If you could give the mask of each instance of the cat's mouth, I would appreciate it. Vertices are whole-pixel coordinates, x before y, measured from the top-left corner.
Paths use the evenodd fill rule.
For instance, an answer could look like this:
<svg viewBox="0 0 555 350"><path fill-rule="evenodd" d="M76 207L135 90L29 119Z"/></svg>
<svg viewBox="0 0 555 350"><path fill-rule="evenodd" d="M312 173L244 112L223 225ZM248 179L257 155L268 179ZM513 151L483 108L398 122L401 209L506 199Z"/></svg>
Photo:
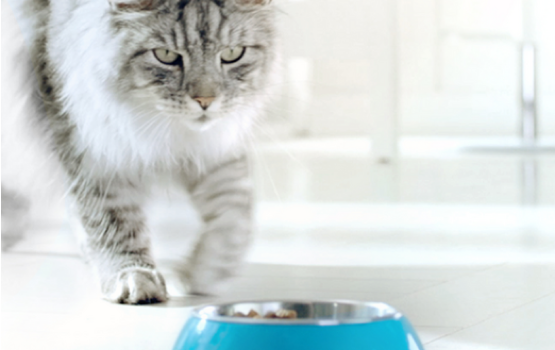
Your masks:
<svg viewBox="0 0 555 350"><path fill-rule="evenodd" d="M205 131L211 128L216 124L218 118L214 118L209 116L205 114L202 114L201 116L195 119L189 120L186 121L186 125L191 129L195 131Z"/></svg>
<svg viewBox="0 0 555 350"><path fill-rule="evenodd" d="M195 120L196 122L201 123L206 123L206 122L210 121L210 119L207 115L203 114L203 115Z"/></svg>

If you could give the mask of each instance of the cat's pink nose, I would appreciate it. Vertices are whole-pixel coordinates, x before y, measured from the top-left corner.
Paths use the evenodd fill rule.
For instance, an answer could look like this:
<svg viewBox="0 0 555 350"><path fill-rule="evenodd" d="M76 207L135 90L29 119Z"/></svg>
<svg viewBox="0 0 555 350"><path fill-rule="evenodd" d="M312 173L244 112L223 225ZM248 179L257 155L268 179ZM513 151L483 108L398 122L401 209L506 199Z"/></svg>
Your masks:
<svg viewBox="0 0 555 350"><path fill-rule="evenodd" d="M198 102L201 107L206 110L211 104L215 99L215 97L194 97L193 99Z"/></svg>

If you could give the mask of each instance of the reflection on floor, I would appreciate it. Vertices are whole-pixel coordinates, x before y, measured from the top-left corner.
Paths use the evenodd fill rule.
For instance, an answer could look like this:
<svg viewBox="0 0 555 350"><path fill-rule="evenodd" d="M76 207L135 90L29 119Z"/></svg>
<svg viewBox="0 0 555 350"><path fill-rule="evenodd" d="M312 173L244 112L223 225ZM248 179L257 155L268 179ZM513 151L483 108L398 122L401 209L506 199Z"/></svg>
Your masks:
<svg viewBox="0 0 555 350"><path fill-rule="evenodd" d="M381 301L389 303L403 312L412 320L428 350L490 350L549 350L555 342L555 236L555 155L528 155L489 153L471 153L425 156L417 152L405 154L399 162L389 165L372 164L365 141L339 141L296 142L260 147L255 154L258 205L256 211L258 232L245 269L226 295L218 299L195 298L181 295L169 268L190 248L194 235L200 225L196 216L180 197L155 201L150 209L156 255L172 289L173 297L167 304L145 307L113 305L99 299L91 273L79 257L78 247L66 224L35 224L21 241L2 254L2 349L170 349L192 306L211 301L259 298L342 299ZM534 165L532 184L526 167L531 161Z"/></svg>

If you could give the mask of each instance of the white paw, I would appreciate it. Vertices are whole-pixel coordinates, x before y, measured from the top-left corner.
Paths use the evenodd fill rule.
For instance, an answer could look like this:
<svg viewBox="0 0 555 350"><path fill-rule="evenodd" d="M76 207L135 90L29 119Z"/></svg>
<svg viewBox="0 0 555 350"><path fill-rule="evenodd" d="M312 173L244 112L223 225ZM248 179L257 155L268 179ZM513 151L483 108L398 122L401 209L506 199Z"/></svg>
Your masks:
<svg viewBox="0 0 555 350"><path fill-rule="evenodd" d="M119 272L117 278L111 282L112 286L111 290L104 293L105 298L113 302L127 304L148 304L167 301L167 295L164 278L156 271L152 269L139 267L130 267Z"/></svg>

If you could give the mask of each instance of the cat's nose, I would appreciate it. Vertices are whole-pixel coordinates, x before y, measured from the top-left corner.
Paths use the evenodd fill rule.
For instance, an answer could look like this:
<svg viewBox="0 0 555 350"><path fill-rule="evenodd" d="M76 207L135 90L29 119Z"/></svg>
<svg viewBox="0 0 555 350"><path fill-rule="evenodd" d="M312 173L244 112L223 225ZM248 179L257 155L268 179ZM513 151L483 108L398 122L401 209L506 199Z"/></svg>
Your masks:
<svg viewBox="0 0 555 350"><path fill-rule="evenodd" d="M201 107L205 110L208 108L215 99L215 97L194 97L193 99L198 102Z"/></svg>

